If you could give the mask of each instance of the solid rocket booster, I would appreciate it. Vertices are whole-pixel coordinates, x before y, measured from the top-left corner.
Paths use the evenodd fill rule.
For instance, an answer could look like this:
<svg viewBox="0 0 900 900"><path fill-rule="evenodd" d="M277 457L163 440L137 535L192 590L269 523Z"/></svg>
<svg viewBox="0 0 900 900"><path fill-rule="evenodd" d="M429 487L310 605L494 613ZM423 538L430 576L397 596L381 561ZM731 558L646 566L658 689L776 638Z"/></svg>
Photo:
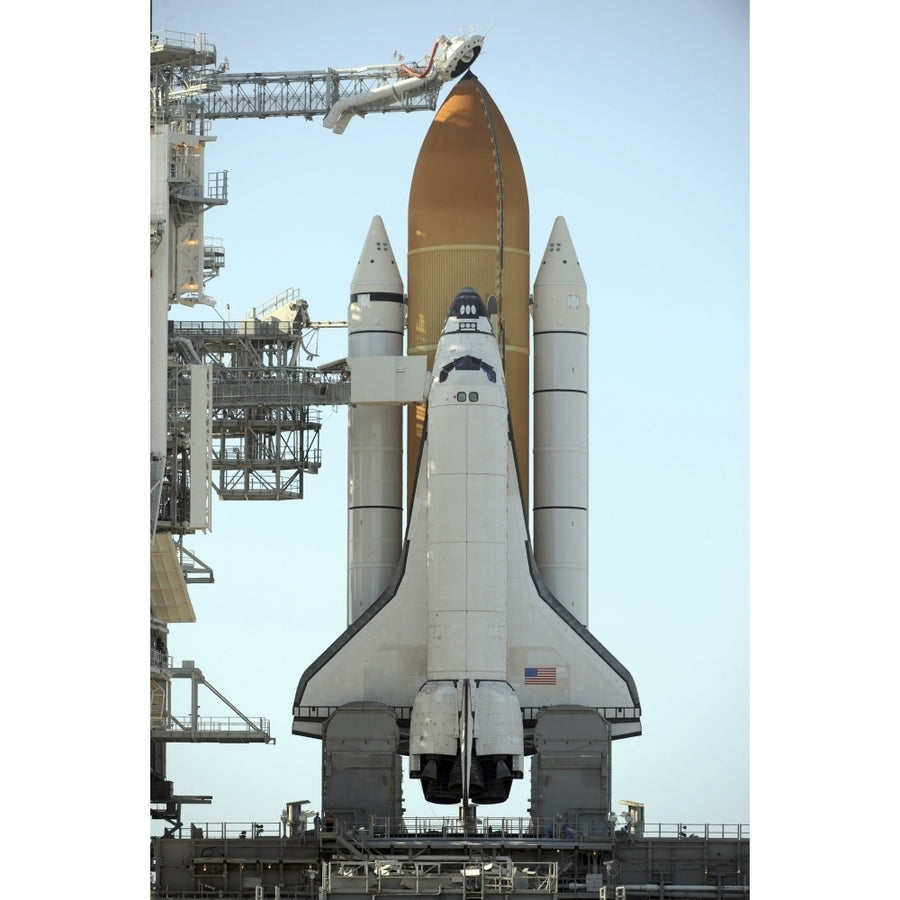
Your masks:
<svg viewBox="0 0 900 900"><path fill-rule="evenodd" d="M484 300L499 340L508 387L510 411L519 458L525 501L528 505L529 466L526 449L529 445L529 210L525 175L514 140L497 106L478 79L470 72L457 82L437 112L421 147L411 183L408 212L408 355L427 354L429 370L451 298L465 286L473 288ZM418 405L409 408L407 447L407 496L411 496L424 419L424 406Z"/></svg>
<svg viewBox="0 0 900 900"><path fill-rule="evenodd" d="M352 623L382 592L391 579L401 552L402 524L402 409L397 404L350 406L348 417L348 623ZM403 284L382 219L378 215L372 220L351 284L348 311L348 360L352 371L353 357L398 356L402 354L404 321Z"/></svg>
<svg viewBox="0 0 900 900"><path fill-rule="evenodd" d="M585 280L564 218L556 218L534 284L534 500L533 519L535 559L547 586L565 607L583 624L588 625L588 337L589 315Z"/></svg>

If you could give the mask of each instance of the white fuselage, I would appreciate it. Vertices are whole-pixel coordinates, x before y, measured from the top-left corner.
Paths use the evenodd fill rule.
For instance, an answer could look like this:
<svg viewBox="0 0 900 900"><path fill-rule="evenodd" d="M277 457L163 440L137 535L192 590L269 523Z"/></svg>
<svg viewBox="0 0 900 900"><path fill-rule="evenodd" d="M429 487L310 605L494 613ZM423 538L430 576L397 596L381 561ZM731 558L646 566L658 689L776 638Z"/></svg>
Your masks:
<svg viewBox="0 0 900 900"><path fill-rule="evenodd" d="M461 671L474 678L506 680L507 632L507 565L507 458L508 408L498 347L487 319L462 320L462 324L481 328L463 331L464 343L454 334L461 320L449 319L435 356L434 371L428 398L428 435L425 476L428 494L427 531L427 679L456 679ZM454 362L460 359L481 361L482 365L465 369Z"/></svg>

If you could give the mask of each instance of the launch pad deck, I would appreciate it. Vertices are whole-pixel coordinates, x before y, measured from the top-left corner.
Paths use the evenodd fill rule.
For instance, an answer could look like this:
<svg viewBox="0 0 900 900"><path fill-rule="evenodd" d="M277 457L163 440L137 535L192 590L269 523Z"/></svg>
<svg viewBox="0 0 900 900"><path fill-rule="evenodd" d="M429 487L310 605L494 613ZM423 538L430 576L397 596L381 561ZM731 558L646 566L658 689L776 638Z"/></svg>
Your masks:
<svg viewBox="0 0 900 900"><path fill-rule="evenodd" d="M565 823L482 817L470 826L452 819L413 819L355 827L339 823L333 828L312 828L293 833L281 823L195 824L180 830L181 834L153 840L155 896L179 900L207 896L227 898L374 897L441 895L451 897L597 897L605 885L607 896L705 898L749 896L749 828L745 825L647 825L641 835L622 829L610 835L579 834Z"/></svg>

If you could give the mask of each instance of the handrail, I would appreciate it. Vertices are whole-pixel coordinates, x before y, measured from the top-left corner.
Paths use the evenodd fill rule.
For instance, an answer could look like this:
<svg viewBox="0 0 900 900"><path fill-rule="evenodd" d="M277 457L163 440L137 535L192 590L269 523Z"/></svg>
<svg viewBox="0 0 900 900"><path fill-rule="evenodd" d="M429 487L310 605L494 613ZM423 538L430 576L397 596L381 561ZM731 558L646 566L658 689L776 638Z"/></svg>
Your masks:
<svg viewBox="0 0 900 900"><path fill-rule="evenodd" d="M197 717L193 726L191 714L183 716L172 715L167 718L170 726L180 730L195 730L199 732L209 733L218 731L260 733L270 734L270 719L263 717L252 719L247 719L240 717Z"/></svg>
<svg viewBox="0 0 900 900"><path fill-rule="evenodd" d="M223 839L244 836L296 838L344 839L356 844L395 839L402 840L447 838L456 840L460 838L511 841L520 840L557 842L561 846L574 841L603 841L628 839L669 840L731 840L750 841L749 823L645 823L640 834L625 835L618 831L612 837L606 828L591 827L589 823L573 824L562 822L556 817L493 817L479 816L474 823L461 822L456 816L440 817L411 817L397 818L371 817L365 822L356 822L341 818L332 823L313 813L306 817L307 828L300 830L296 823L196 822L205 837Z"/></svg>

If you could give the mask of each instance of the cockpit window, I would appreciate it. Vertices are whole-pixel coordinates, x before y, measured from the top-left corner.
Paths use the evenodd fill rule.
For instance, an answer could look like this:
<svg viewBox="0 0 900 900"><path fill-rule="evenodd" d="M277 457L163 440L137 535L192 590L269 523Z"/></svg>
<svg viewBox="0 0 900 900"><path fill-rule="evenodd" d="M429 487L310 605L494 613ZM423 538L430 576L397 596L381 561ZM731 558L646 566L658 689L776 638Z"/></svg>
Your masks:
<svg viewBox="0 0 900 900"><path fill-rule="evenodd" d="M496 383L496 372L493 367L483 362L482 360L470 355L466 355L458 358L445 365L441 371L439 377L439 384L446 381L451 371L458 370L473 371L482 370L486 373L488 380L492 383Z"/></svg>
<svg viewBox="0 0 900 900"><path fill-rule="evenodd" d="M451 304L450 315L458 318L467 319L473 319L487 317L487 310L481 297L472 287L467 287L458 293Z"/></svg>

